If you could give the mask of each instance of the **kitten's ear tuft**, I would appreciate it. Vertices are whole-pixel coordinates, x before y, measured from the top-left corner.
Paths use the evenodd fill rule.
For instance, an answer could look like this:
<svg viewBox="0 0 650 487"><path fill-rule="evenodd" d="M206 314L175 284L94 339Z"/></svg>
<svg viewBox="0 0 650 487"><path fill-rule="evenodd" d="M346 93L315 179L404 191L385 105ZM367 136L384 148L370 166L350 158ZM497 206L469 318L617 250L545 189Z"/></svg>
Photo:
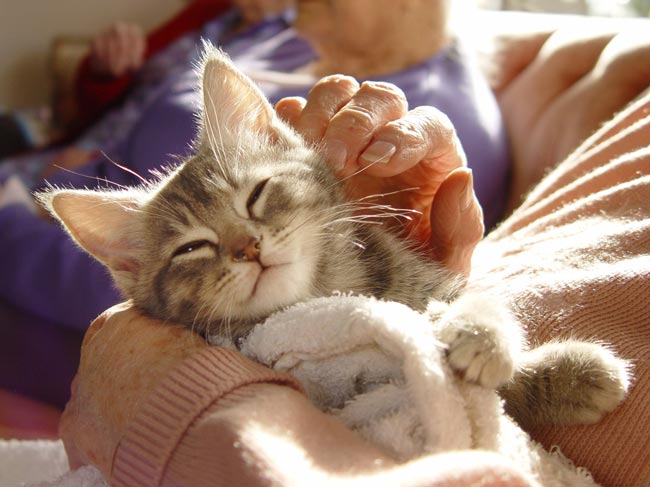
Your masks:
<svg viewBox="0 0 650 487"><path fill-rule="evenodd" d="M207 136L213 140L222 142L225 136L231 137L230 142L236 142L241 130L253 131L257 133L274 135L277 119L274 110L260 89L248 78L235 67L227 55L207 42L203 42L202 77L203 115L203 129Z"/></svg>
<svg viewBox="0 0 650 487"><path fill-rule="evenodd" d="M48 190L37 195L38 199L63 226L75 241L85 250L110 269L118 286L123 289L133 277L139 268L142 241L138 231L142 227L139 223L142 214L138 210L141 204L138 195L133 192L106 192L83 190Z"/></svg>

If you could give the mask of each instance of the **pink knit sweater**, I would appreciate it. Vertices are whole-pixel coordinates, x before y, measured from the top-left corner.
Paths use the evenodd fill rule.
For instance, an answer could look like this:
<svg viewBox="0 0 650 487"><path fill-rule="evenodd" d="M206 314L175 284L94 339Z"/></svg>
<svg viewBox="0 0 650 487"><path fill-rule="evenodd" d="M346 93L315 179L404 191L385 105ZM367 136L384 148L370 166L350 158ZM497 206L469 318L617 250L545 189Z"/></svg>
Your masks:
<svg viewBox="0 0 650 487"><path fill-rule="evenodd" d="M243 399L248 394L253 394L255 389L248 389L244 392L237 391L242 387L257 383L284 384L302 390L296 380L287 375L280 374L245 359L238 353L218 348L206 349L187 360L170 374L142 406L132 421L115 454L111 482L115 486L142 486L175 485L174 481L192 479L192 485L228 485L228 464L221 461L226 456L219 454L232 446L226 439L209 434L210 425L202 425L202 417L209 418L213 410L227 408L231 402ZM209 455L207 460L200 457Z"/></svg>

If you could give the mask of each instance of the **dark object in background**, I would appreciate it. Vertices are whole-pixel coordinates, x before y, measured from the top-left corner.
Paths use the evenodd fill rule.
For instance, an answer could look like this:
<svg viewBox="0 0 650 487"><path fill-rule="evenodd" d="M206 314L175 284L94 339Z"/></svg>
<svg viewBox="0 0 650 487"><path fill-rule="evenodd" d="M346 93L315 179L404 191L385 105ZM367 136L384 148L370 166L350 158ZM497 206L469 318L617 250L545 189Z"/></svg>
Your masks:
<svg viewBox="0 0 650 487"><path fill-rule="evenodd" d="M19 119L11 113L0 114L0 159L31 149L32 145L25 131L25 128Z"/></svg>
<svg viewBox="0 0 650 487"><path fill-rule="evenodd" d="M77 370L84 331L39 318L0 299L0 389L63 409L69 398L71 382Z"/></svg>

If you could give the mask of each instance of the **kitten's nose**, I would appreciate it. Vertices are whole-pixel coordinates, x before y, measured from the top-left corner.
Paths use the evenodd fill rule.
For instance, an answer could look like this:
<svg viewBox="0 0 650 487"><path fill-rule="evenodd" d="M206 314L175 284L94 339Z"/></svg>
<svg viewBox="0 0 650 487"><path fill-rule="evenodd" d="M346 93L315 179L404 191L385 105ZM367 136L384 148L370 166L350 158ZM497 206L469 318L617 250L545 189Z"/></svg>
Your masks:
<svg viewBox="0 0 650 487"><path fill-rule="evenodd" d="M233 245L232 259L236 262L243 262L259 260L261 248L261 237L246 237L239 243Z"/></svg>

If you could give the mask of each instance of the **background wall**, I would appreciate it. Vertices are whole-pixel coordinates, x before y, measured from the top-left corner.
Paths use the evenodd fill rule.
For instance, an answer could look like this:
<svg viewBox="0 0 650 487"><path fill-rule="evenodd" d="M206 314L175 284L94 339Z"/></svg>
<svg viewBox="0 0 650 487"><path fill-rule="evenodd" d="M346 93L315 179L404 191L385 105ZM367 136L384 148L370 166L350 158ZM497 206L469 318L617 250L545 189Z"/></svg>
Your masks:
<svg viewBox="0 0 650 487"><path fill-rule="evenodd" d="M156 26L182 7L185 0L0 0L0 108L17 108L47 103L50 92L50 86L47 68L47 57L52 40L60 34L87 37L106 28L112 22L118 20L127 20L137 22L146 29Z"/></svg>

